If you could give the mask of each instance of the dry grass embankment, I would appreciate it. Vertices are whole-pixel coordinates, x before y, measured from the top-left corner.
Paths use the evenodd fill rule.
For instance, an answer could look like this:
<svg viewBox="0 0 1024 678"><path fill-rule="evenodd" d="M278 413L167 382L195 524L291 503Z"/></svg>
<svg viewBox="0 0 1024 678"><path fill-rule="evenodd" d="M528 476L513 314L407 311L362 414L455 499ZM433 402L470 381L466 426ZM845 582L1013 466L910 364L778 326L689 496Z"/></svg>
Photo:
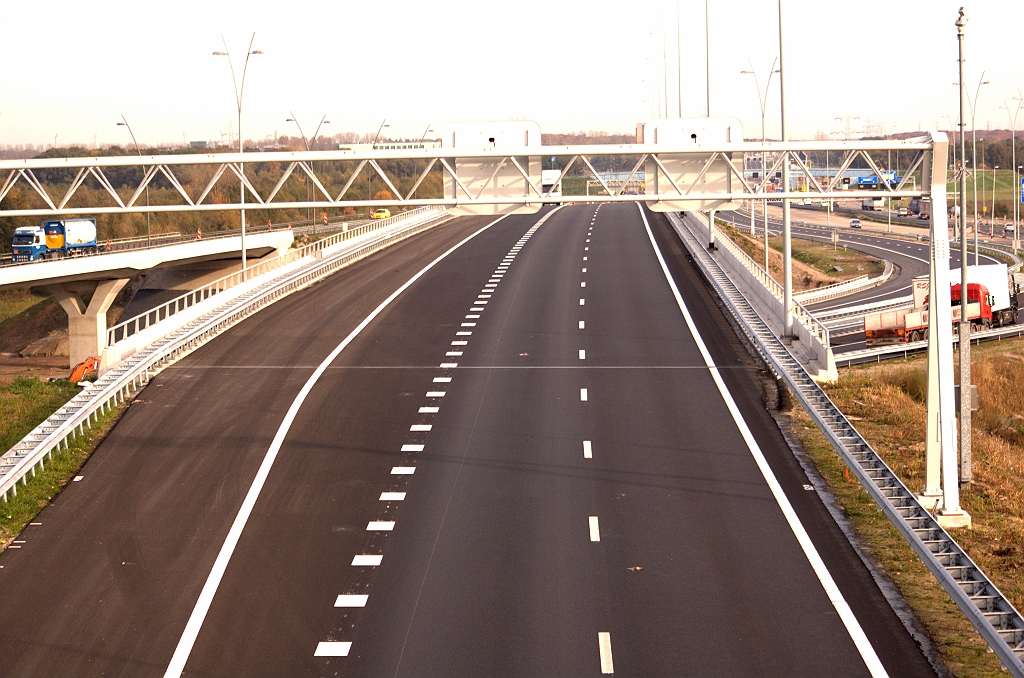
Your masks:
<svg viewBox="0 0 1024 678"><path fill-rule="evenodd" d="M1024 339L979 345L973 348L973 371L981 408L973 417L974 483L961 494L962 505L972 515L974 528L951 531L960 544L1019 609L1024 609L1024 396ZM803 411L793 411L794 430L833 491L845 507L862 538L922 621L947 664L957 676L986 676L1005 675L995 657L905 542L856 481ZM903 363L862 366L843 371L838 383L826 387L827 393L912 491L923 487L925 434L926 361L923 356Z"/></svg>

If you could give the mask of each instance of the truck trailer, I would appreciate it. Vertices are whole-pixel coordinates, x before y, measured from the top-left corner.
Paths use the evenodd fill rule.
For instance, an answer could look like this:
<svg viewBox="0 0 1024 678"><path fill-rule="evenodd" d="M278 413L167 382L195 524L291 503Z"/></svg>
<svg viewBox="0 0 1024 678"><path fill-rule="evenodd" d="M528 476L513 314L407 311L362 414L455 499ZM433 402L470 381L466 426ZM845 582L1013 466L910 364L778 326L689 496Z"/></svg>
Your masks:
<svg viewBox="0 0 1024 678"><path fill-rule="evenodd" d="M885 209L886 200L883 196L878 198L865 198L862 202L862 210L873 211L877 210L880 211Z"/></svg>
<svg viewBox="0 0 1024 678"><path fill-rule="evenodd" d="M1006 264L968 266L968 316L972 331L1016 324L1022 293L1020 282L1008 276ZM913 280L914 307L867 315L864 320L866 346L872 347L927 340L929 315L928 277L922 276ZM961 284L957 283L950 287L954 335L958 332L961 315ZM958 269L951 279L959 280Z"/></svg>
<svg viewBox="0 0 1024 678"><path fill-rule="evenodd" d="M12 259L17 262L36 261L41 258L50 259L96 253L99 249L97 242L96 221L91 219L52 220L43 222L41 227L24 227L16 229L12 237Z"/></svg>

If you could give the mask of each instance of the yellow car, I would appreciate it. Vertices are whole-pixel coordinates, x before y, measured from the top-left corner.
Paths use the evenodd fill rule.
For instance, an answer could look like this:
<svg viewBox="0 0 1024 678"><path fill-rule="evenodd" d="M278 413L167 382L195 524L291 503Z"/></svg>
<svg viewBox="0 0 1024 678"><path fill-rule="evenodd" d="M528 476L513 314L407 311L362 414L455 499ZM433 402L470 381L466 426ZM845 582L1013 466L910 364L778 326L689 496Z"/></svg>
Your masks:
<svg viewBox="0 0 1024 678"><path fill-rule="evenodd" d="M371 218L374 219L386 219L390 217L391 213L386 209L381 208L374 211Z"/></svg>

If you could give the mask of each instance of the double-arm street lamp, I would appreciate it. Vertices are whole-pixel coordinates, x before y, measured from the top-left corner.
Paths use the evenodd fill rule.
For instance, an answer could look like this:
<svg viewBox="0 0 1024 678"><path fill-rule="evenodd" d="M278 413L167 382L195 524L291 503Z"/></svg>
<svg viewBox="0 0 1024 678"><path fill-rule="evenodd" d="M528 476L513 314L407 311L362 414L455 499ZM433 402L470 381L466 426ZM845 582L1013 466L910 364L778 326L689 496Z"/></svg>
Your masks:
<svg viewBox="0 0 1024 678"><path fill-rule="evenodd" d="M1011 139L1013 182L1012 199L1013 205L1012 220L1014 225L1013 238L1013 248L1015 254L1019 248L1020 214L1020 208L1022 199L1020 193L1020 185L1018 179L1018 169L1015 152L1015 133L1017 118L1024 100L1024 96L1018 89L1018 96L1011 99L1018 104L1011 115L1010 106L1004 99L1004 103L1000 108L1006 110L1011 124Z"/></svg>
<svg viewBox="0 0 1024 678"><path fill-rule="evenodd" d="M763 94L760 87L756 72L749 58L750 70L741 71L741 74L753 74L758 95L758 100L761 110L761 126L762 130L761 141L765 143L766 102L769 91L772 76L780 71L775 68L778 61L777 56L772 65ZM764 231L764 247L765 271L770 277L769 260L768 230L767 197L763 201ZM766 156L762 150L761 159L761 184L763 188L767 181L766 170ZM751 218L752 232L755 219L754 201L751 201Z"/></svg>
<svg viewBox="0 0 1024 678"><path fill-rule="evenodd" d="M231 57L223 34L221 35L224 46L224 51L216 51L211 54L215 56L227 56L233 82L233 90L236 98L238 121L238 136L239 154L243 153L242 115L245 79L250 55L263 54L263 50L252 50L255 34L253 33L247 50L240 87L236 78ZM245 233L246 229L245 212L244 207L240 212L241 241L242 259L242 277L244 281L247 277L246 269L247 257L245 242ZM244 164L240 163L239 169L242 176L240 180L240 203L244 204L245 189L244 182Z"/></svg>
<svg viewBox="0 0 1024 678"><path fill-rule="evenodd" d="M967 98L971 116L972 140L972 159L973 199L974 205L973 209L975 244L975 265L978 265L978 236L979 226L977 180L977 163L975 115L981 86L992 83L984 80L984 70L979 79L975 97L971 99L965 87L961 87L961 91ZM965 229L962 229L961 238L966 238ZM955 82L954 86L961 86L961 82ZM966 260L961 264L966 267Z"/></svg>
<svg viewBox="0 0 1024 678"><path fill-rule="evenodd" d="M151 232L150 213L148 209L150 205L149 198L149 194L148 181L146 187L146 199L147 211L146 215L147 221L147 247L151 245ZM117 126L125 126L128 130L133 140L133 143L139 156L142 157L142 155L133 132L131 129L124 116L121 113L122 122L117 123ZM147 169L144 165L143 168L144 178L146 173Z"/></svg>
<svg viewBox="0 0 1024 678"><path fill-rule="evenodd" d="M311 150L310 140L307 139L295 114L289 110L291 117L285 120L288 122L294 122L298 128L307 152ZM323 124L331 124L326 119L326 112L317 127L315 132L311 140L314 145L319 134L319 131ZM312 196L312 183L307 179L307 197ZM315 216L312 208L308 208L307 214L312 224ZM314 201L310 198L310 202Z"/></svg>

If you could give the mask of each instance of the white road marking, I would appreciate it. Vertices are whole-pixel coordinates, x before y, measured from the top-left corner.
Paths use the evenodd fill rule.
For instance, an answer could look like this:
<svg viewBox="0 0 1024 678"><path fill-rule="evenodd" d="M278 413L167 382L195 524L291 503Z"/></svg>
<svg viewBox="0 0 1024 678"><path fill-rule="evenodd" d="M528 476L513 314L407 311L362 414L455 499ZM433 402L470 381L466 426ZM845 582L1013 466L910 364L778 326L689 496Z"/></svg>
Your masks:
<svg viewBox="0 0 1024 678"><path fill-rule="evenodd" d="M587 251L589 250L589 247L585 247L584 250ZM584 260L586 260L586 257L584 257Z"/></svg>
<svg viewBox="0 0 1024 678"><path fill-rule="evenodd" d="M587 401L588 399L588 392L587 388L581 388L580 391L580 400L583 401Z"/></svg>
<svg viewBox="0 0 1024 678"><path fill-rule="evenodd" d="M494 283L487 283L489 284L485 284L485 289L488 288L496 288L498 284Z"/></svg>
<svg viewBox="0 0 1024 678"><path fill-rule="evenodd" d="M481 306L482 307L471 307L470 310L472 312L480 312L484 310L485 309ZM476 303L482 303L480 302L473 302ZM471 316L466 316L469 317ZM478 317L480 316L475 316Z"/></svg>
<svg viewBox="0 0 1024 678"><path fill-rule="evenodd" d="M582 297L579 301L579 305L582 306L586 305L585 304L585 299L583 298Z"/></svg>
<svg viewBox="0 0 1024 678"><path fill-rule="evenodd" d="M599 649L601 669L602 674L614 674L610 636L610 632L598 632L599 642Z"/></svg>
<svg viewBox="0 0 1024 678"><path fill-rule="evenodd" d="M440 397L444 397L447 393L444 391L429 391L426 393L426 397L431 398Z"/></svg>
<svg viewBox="0 0 1024 678"><path fill-rule="evenodd" d="M353 608L360 608L365 607L368 599L368 595L362 595L344 594L337 596L334 606L336 607Z"/></svg>
<svg viewBox="0 0 1024 678"><path fill-rule="evenodd" d="M416 467L411 467L397 466L392 468L391 475L412 475L415 473Z"/></svg>
<svg viewBox="0 0 1024 678"><path fill-rule="evenodd" d="M584 349L580 349L579 352L579 359L581 360L585 360L586 358L586 353Z"/></svg>
<svg viewBox="0 0 1024 678"><path fill-rule="evenodd" d="M712 359L671 275L651 230L642 207L638 206L652 246L687 326L738 429L768 486L830 601L847 630L872 676L879 677L888 675L856 618L821 558L760 449Z"/></svg>
<svg viewBox="0 0 1024 678"><path fill-rule="evenodd" d="M382 492L379 499L381 501L404 501L406 496L406 492Z"/></svg>
<svg viewBox="0 0 1024 678"><path fill-rule="evenodd" d="M458 331L456 336L470 336L472 335L472 331ZM462 325L467 326L475 326L475 323L467 323Z"/></svg>
<svg viewBox="0 0 1024 678"><path fill-rule="evenodd" d="M423 444L404 444L401 449L402 452L421 452L425 449Z"/></svg>
<svg viewBox="0 0 1024 678"><path fill-rule="evenodd" d="M464 346L468 345L468 341L452 341L451 344L453 346Z"/></svg>
<svg viewBox="0 0 1024 678"><path fill-rule="evenodd" d="M584 256L583 259L583 261L588 261L588 257L586 256ZM585 250L588 249L590 248L585 248Z"/></svg>
<svg viewBox="0 0 1024 678"><path fill-rule="evenodd" d="M593 542L600 542L600 534L598 516L589 516L589 528L590 540Z"/></svg>
<svg viewBox="0 0 1024 678"><path fill-rule="evenodd" d="M392 531L395 525L395 521L369 521L366 528L367 531Z"/></svg>
<svg viewBox="0 0 1024 678"><path fill-rule="evenodd" d="M435 413L439 412L439 407L425 406L419 408L418 413Z"/></svg>
<svg viewBox="0 0 1024 678"><path fill-rule="evenodd" d="M588 459L592 458L592 443L588 440L583 440L583 450L584 458Z"/></svg>
<svg viewBox="0 0 1024 678"><path fill-rule="evenodd" d="M441 369L442 368L456 368L458 364L459 363L451 362L445 362L440 364Z"/></svg>
<svg viewBox="0 0 1024 678"><path fill-rule="evenodd" d="M73 478L73 482L78 482L82 480L84 476L78 475Z"/></svg>
<svg viewBox="0 0 1024 678"><path fill-rule="evenodd" d="M468 314L464 317L467 319L479 319L481 315L477 314L474 314L470 313L472 314ZM481 309L470 309L473 310L483 310ZM469 325L471 326L475 325L475 322L473 325Z"/></svg>
<svg viewBox="0 0 1024 678"><path fill-rule="evenodd" d="M431 430L431 424L415 424L410 427L410 431L415 432L425 432Z"/></svg>
<svg viewBox="0 0 1024 678"><path fill-rule="evenodd" d="M585 321L581 320L580 319L578 327L581 330L585 329Z"/></svg>
<svg viewBox="0 0 1024 678"><path fill-rule="evenodd" d="M165 678L180 678L220 583L246 524L284 441L298 412L311 390L333 361L378 315L415 282L448 256L473 238L505 218L505 214L461 240L429 263L386 298L329 353L308 379L291 404L245 496L196 602L164 674Z"/></svg>
<svg viewBox="0 0 1024 678"><path fill-rule="evenodd" d="M479 295L478 296L478 300L476 303L488 303L485 301L479 301L481 299L489 299L494 295L488 294L481 294Z"/></svg>
<svg viewBox="0 0 1024 678"><path fill-rule="evenodd" d="M319 657L344 657L349 655L352 643L348 642L325 641L319 642L315 651L314 656Z"/></svg>
<svg viewBox="0 0 1024 678"><path fill-rule="evenodd" d="M581 288L585 288L586 286L586 282L581 282L580 285Z"/></svg>
<svg viewBox="0 0 1024 678"><path fill-rule="evenodd" d="M582 269L582 273L586 273L587 272L587 268L585 267L583 268Z"/></svg>
<svg viewBox="0 0 1024 678"><path fill-rule="evenodd" d="M363 554L359 555L355 555L351 563L352 566L368 566L375 567L380 565L382 561L382 555L376 555Z"/></svg>
<svg viewBox="0 0 1024 678"><path fill-rule="evenodd" d="M588 242L589 244L590 240L588 237L585 242Z"/></svg>
<svg viewBox="0 0 1024 678"><path fill-rule="evenodd" d="M465 322L460 324L461 327L474 327L478 324L474 322ZM468 316L466 317L479 318L479 316L477 315L471 315L473 316Z"/></svg>
<svg viewBox="0 0 1024 678"><path fill-rule="evenodd" d="M446 358L447 357L458 357L463 355L463 351L450 351L445 353Z"/></svg>

